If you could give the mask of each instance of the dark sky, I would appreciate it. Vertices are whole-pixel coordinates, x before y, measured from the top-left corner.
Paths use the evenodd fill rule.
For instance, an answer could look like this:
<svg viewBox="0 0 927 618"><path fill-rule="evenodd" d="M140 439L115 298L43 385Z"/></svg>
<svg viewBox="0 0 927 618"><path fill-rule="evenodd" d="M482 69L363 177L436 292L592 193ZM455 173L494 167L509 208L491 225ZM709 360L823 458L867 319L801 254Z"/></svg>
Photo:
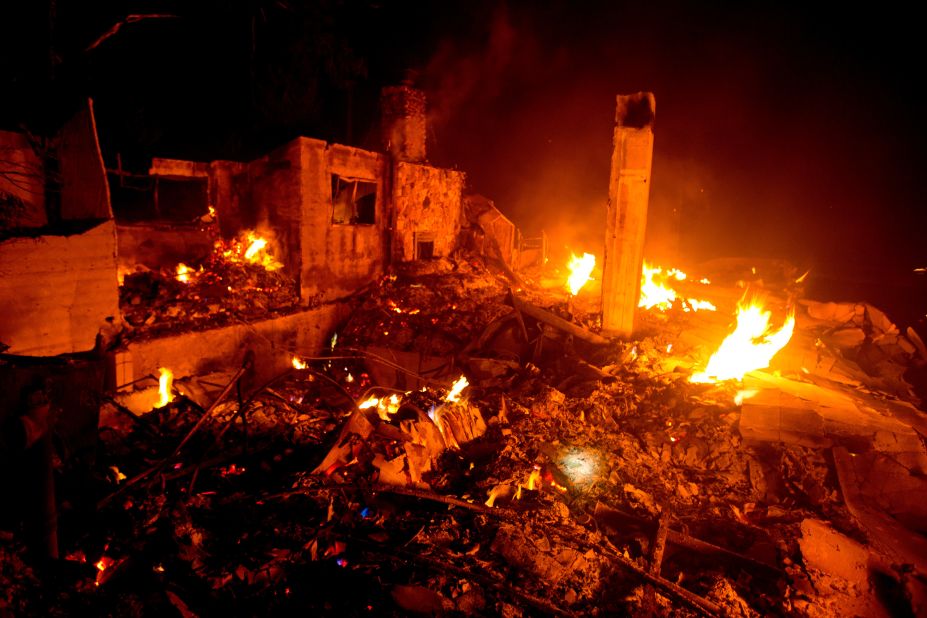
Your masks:
<svg viewBox="0 0 927 618"><path fill-rule="evenodd" d="M923 75L920 21L900 4L783 7L780 3L635 2L438 2L381 0L101 1L55 0L56 17L49 21L47 4L38 2L5 21L0 74L12 95L0 103L3 124L43 115L79 96L94 96L106 158L118 153L144 170L146 157L249 158L300 133L377 149L375 124L378 89L411 73L428 94L432 122L428 150L433 163L467 171L471 190L487 195L525 230L548 229L560 246L600 250L616 94L650 89L658 100L649 239L651 253L685 261L728 255L780 256L820 270L866 274L927 265L923 182L925 125L919 85ZM89 52L85 48L127 13L156 13L177 16L131 24ZM54 23L54 69L48 69L48 23Z"/></svg>

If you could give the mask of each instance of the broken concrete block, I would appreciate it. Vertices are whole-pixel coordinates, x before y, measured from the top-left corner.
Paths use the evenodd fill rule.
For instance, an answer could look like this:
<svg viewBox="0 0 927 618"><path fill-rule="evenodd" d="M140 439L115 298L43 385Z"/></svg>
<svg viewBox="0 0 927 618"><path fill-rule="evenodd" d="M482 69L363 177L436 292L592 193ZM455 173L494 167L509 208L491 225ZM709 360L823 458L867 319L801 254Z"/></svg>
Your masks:
<svg viewBox="0 0 927 618"><path fill-rule="evenodd" d="M743 404L740 422L740 434L747 440L766 442L781 442L819 448L842 444L857 451L872 449L874 443L910 469L927 471L927 453L917 431L888 413L868 406L860 406L847 394L836 390L757 372L745 377L744 388L758 392Z"/></svg>
<svg viewBox="0 0 927 618"><path fill-rule="evenodd" d="M881 479L870 476L872 461L866 457L852 454L844 447L836 447L832 450L838 480L845 503L852 516L866 533L872 546L892 564L906 565L922 578L927 575L927 539L905 527L895 519L879 509L875 497L881 489L880 484Z"/></svg>
<svg viewBox="0 0 927 618"><path fill-rule="evenodd" d="M821 521L807 519L801 522L801 537L798 541L804 563L818 597L808 613L816 615L889 616L879 601L869 581L869 552L864 546L840 533Z"/></svg>
<svg viewBox="0 0 927 618"><path fill-rule="evenodd" d="M866 338L865 332L861 329L857 327L850 327L836 330L829 333L824 336L826 342L842 350L850 350L856 348L864 342Z"/></svg>
<svg viewBox="0 0 927 618"><path fill-rule="evenodd" d="M805 306L809 316L817 320L836 323L840 324L850 322L856 316L856 303L819 302L808 300L801 300L800 303Z"/></svg>

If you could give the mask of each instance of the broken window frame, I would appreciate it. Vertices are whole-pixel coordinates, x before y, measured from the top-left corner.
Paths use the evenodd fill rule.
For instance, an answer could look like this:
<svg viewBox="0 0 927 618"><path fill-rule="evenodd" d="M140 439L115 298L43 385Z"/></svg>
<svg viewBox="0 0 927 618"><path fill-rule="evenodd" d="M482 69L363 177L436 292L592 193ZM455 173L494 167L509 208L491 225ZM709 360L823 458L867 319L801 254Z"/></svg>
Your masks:
<svg viewBox="0 0 927 618"><path fill-rule="evenodd" d="M351 177L331 172L331 221L332 225L350 225L354 226L377 225L377 205L379 188L376 179ZM350 199L339 204L338 198L350 188L351 192ZM358 191L362 185L369 185L372 191L364 193L358 198Z"/></svg>

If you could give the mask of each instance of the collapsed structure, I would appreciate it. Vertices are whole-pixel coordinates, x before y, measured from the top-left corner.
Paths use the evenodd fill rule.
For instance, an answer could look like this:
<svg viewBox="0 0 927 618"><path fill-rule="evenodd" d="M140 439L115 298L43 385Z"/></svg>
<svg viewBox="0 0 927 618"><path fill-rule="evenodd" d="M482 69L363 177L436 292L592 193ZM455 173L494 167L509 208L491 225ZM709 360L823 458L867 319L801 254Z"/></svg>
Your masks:
<svg viewBox="0 0 927 618"><path fill-rule="evenodd" d="M516 228L485 198L465 194L464 174L427 165L423 96L405 85L383 92L383 153L300 137L251 162L155 160L144 176L103 168L90 104L43 147L55 159L42 161L22 135L0 134L20 175L0 176L0 196L15 207L0 240L0 333L5 421L19 413L28 441L50 408L61 410L56 429L71 490L61 516L70 529L60 557L75 568L73 594L35 599L39 584L12 544L0 546L0 576L15 611L125 613L144 605L175 612L518 615L524 611L555 615L633 614L726 615L923 612L927 602L923 504L927 424L905 372L927 363L927 349L913 330L902 332L874 307L861 303L822 303L801 299L802 277L787 263L732 260L701 265L697 276L642 263L653 134L653 97L645 93L618 99L603 274L590 253L577 260L576 279L545 261L546 241L523 242ZM54 495L31 525L49 555L58 551ZM720 372L710 361L733 350L734 372Z"/></svg>

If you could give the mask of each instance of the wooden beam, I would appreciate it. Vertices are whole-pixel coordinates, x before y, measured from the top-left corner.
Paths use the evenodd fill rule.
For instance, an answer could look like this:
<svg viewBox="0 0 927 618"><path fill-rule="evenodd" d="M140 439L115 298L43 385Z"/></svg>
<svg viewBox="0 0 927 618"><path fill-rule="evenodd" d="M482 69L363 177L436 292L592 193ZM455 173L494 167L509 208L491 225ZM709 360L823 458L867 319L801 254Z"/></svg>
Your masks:
<svg viewBox="0 0 927 618"><path fill-rule="evenodd" d="M549 325L586 342L596 345L605 345L609 344L609 340L569 321L563 319L545 310L528 303L510 294L509 301L516 310L539 321Z"/></svg>
<svg viewBox="0 0 927 618"><path fill-rule="evenodd" d="M651 172L653 145L653 123L655 111L655 99L652 93L641 92L630 95L618 95L617 100L616 123L610 176L602 293L603 319L603 333L627 337L631 335L639 296Z"/></svg>

